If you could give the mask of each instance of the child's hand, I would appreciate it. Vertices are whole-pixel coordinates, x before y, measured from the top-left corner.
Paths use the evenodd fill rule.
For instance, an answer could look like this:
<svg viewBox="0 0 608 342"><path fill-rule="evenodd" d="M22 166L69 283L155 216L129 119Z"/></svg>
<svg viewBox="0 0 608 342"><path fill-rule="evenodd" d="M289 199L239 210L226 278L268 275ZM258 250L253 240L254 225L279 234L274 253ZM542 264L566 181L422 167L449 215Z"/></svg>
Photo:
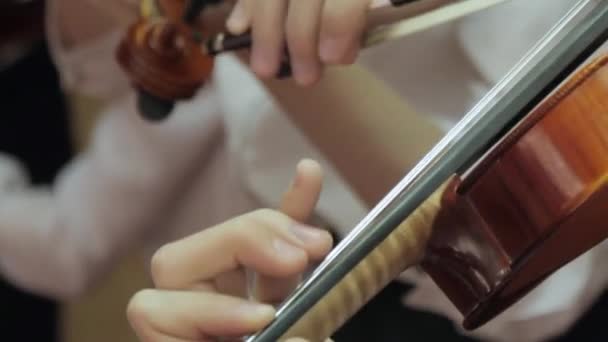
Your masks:
<svg viewBox="0 0 608 342"><path fill-rule="evenodd" d="M371 0L238 0L227 22L228 30L234 34L239 34L251 29L253 41L251 64L253 70L260 78L270 78L277 74L281 59L287 46L293 71L293 75L297 82L303 85L310 85L320 79L323 64L350 64L354 62L358 54L361 38L366 25L368 9Z"/></svg>
<svg viewBox="0 0 608 342"><path fill-rule="evenodd" d="M331 250L332 240L329 232L301 224L312 212L317 201L321 186L321 171L319 165L310 161L300 163L294 183L284 196L280 211L265 209L242 215L183 239L166 245L155 254L152 263L152 275L156 289L144 290L135 295L129 304L128 317L132 326L142 341L205 341L219 338L247 336L261 329L273 319L275 311L272 306L257 303L247 299L246 268L258 273L256 291L259 295L256 299L262 302L275 302L283 299L297 284L298 276L308 268L310 262L322 259Z"/></svg>

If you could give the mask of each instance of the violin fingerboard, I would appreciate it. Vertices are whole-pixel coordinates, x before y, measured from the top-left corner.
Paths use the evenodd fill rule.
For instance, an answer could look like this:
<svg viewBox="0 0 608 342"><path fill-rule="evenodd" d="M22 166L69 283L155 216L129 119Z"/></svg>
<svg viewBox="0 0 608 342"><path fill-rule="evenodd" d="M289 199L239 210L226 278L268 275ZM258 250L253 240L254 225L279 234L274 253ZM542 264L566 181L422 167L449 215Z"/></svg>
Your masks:
<svg viewBox="0 0 608 342"><path fill-rule="evenodd" d="M426 245L430 238L434 221L440 210L440 206L446 187L442 186L349 273L300 319L280 340L295 337L304 338L310 341L325 341L353 315L358 311L391 281L396 278L406 269L418 263L422 258L426 249Z"/></svg>

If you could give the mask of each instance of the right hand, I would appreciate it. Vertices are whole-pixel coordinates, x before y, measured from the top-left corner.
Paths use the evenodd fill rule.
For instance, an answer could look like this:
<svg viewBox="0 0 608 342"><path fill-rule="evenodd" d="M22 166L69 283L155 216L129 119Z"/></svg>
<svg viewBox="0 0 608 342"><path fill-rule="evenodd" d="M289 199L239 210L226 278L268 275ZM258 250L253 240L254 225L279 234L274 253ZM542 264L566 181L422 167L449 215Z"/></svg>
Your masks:
<svg viewBox="0 0 608 342"><path fill-rule="evenodd" d="M360 43L366 27L371 0L301 0L297 1L279 0L238 0L227 21L227 28L233 34L239 34L251 29L253 42L250 61L252 70L262 79L268 79L276 77L285 48L289 51L289 55L295 81L300 85L309 86L315 84L321 77L324 65L346 65L354 63L361 47Z"/></svg>
<svg viewBox="0 0 608 342"><path fill-rule="evenodd" d="M278 302L291 292L299 279L299 275L306 270L311 262L321 260L332 248L332 237L327 231L307 226L301 223L307 220L316 204L321 188L321 169L314 161L303 161L298 165L296 177L291 187L285 194L279 211L264 209L242 215L183 239L163 246L153 257L152 272L155 289L149 289L138 292L130 301L127 312L130 323L141 341L149 342L160 341L182 342L189 341L211 341L217 338L233 338L245 336L260 330L274 318L275 311L273 306L261 303ZM256 301L248 300L247 274L246 269L256 272Z"/></svg>

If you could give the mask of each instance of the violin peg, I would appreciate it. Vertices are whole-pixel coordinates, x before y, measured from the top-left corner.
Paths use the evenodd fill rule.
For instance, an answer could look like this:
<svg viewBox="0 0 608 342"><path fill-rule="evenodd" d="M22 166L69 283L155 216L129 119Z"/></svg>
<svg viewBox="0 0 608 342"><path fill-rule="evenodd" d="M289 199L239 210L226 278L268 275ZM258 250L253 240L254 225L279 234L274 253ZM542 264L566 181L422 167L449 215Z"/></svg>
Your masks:
<svg viewBox="0 0 608 342"><path fill-rule="evenodd" d="M137 108L140 114L146 119L153 122L158 122L163 120L167 118L173 110L176 102L169 100L165 100L155 96L143 90L139 89L137 92Z"/></svg>

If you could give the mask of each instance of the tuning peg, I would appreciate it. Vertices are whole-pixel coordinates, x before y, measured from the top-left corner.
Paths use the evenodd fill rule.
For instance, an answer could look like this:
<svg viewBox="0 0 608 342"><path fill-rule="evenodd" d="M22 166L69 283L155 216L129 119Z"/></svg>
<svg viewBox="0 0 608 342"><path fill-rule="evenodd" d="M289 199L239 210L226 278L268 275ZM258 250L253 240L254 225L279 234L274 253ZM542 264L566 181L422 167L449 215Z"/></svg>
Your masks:
<svg viewBox="0 0 608 342"><path fill-rule="evenodd" d="M152 94L141 89L138 89L137 94L137 108L140 114L146 119L150 121L155 122L161 121L167 118L173 110L175 105L175 101L162 99Z"/></svg>

